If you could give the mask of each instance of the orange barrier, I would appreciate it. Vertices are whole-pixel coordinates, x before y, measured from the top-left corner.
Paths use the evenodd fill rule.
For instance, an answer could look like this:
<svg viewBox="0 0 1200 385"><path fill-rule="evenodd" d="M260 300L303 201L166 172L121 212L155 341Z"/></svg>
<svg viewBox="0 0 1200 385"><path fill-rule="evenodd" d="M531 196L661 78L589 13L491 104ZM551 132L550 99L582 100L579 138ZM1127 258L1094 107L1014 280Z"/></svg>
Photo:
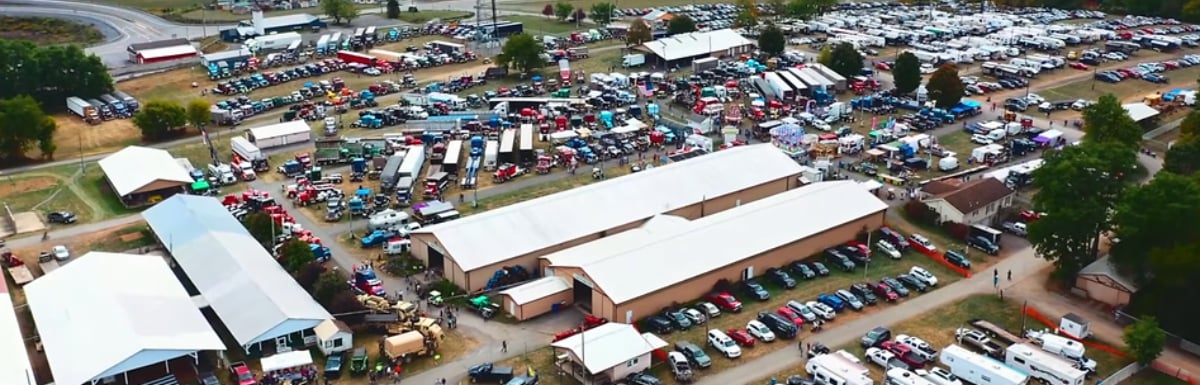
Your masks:
<svg viewBox="0 0 1200 385"><path fill-rule="evenodd" d="M1128 356L1125 352L1117 348L1098 342L1079 338L1068 333L1060 333L1058 334L1080 342L1088 346L1122 357ZM1051 328L1057 330L1057 324L1051 321L1031 306L1023 305L1023 313L1029 316Z"/></svg>
<svg viewBox="0 0 1200 385"><path fill-rule="evenodd" d="M918 252L925 255L946 267L954 271L967 278L971 278L971 272L968 270L953 264L945 260L943 256L934 251L931 251L919 245L912 244L911 247Z"/></svg>
<svg viewBox="0 0 1200 385"><path fill-rule="evenodd" d="M1151 363L1152 368L1164 374L1187 382L1192 385L1200 385L1200 381L1197 379L1190 376L1189 373L1181 369L1162 362L1162 361L1157 360Z"/></svg>

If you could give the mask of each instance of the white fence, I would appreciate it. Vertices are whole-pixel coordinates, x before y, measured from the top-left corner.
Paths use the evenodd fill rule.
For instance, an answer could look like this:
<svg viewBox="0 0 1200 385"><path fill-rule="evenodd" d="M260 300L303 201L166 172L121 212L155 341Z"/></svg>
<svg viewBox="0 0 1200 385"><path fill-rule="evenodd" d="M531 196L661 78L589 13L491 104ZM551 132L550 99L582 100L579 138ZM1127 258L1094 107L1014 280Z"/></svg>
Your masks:
<svg viewBox="0 0 1200 385"><path fill-rule="evenodd" d="M1097 385L1116 385L1128 379L1142 370L1146 368L1135 362L1134 362L1119 370L1103 380L1097 381Z"/></svg>

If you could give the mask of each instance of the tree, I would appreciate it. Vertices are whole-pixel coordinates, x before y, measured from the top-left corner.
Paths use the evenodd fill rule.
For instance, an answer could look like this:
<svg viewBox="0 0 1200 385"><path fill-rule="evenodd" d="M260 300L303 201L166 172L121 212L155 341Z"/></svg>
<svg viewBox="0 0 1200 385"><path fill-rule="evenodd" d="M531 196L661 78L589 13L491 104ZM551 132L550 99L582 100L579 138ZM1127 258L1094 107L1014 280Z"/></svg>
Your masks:
<svg viewBox="0 0 1200 385"><path fill-rule="evenodd" d="M542 11L542 13L545 17L549 18L554 16L555 14L555 9L554 5L548 3L544 7Z"/></svg>
<svg viewBox="0 0 1200 385"><path fill-rule="evenodd" d="M826 44L818 53L817 62L823 64L832 62L832 58L833 52L832 47Z"/></svg>
<svg viewBox="0 0 1200 385"><path fill-rule="evenodd" d="M603 27L611 23L616 9L613 4L605 2L600 2L592 5L589 16L593 22Z"/></svg>
<svg viewBox="0 0 1200 385"><path fill-rule="evenodd" d="M1151 316L1145 316L1127 327L1124 332L1123 338L1128 350L1134 357L1137 362L1142 365L1149 365L1161 354L1164 349L1166 337L1165 332L1160 328L1156 319Z"/></svg>
<svg viewBox="0 0 1200 385"><path fill-rule="evenodd" d="M957 105L965 94L965 86L962 81L955 66L951 64L945 64L936 70L931 76L926 86L931 100L935 102L936 106L940 108L947 109Z"/></svg>
<svg viewBox="0 0 1200 385"><path fill-rule="evenodd" d="M734 26L741 28L750 28L758 25L758 13L757 8L753 0L737 0L735 4L739 10L734 19Z"/></svg>
<svg viewBox="0 0 1200 385"><path fill-rule="evenodd" d="M809 0L790 0L786 5L785 12L788 16L806 20L812 18L816 11L812 6L812 2Z"/></svg>
<svg viewBox="0 0 1200 385"><path fill-rule="evenodd" d="M329 304L332 299L340 293L350 291L345 278L336 270L330 270L323 273L317 281L313 289L313 297L318 303L325 304Z"/></svg>
<svg viewBox="0 0 1200 385"><path fill-rule="evenodd" d="M578 25L582 23L586 18L588 14L585 10L581 8L574 9L572 16L576 24Z"/></svg>
<svg viewBox="0 0 1200 385"><path fill-rule="evenodd" d="M336 318L345 322L349 325L355 325L361 323L364 318L363 316L368 309L359 301L354 293L348 290L345 290L334 295L328 302L323 304L330 313L334 315L341 315Z"/></svg>
<svg viewBox="0 0 1200 385"><path fill-rule="evenodd" d="M1056 267L1055 278L1072 280L1077 272L1097 258L1100 235L1112 229L1111 215L1130 183L1125 173L1134 167L1136 160L1135 153L1118 143L1085 143L1079 146L1070 146L1060 151L1050 151L1044 157L1044 164L1033 173L1033 185L1039 192L1033 198L1033 209L1048 214L1028 226L1028 238L1040 257L1053 261Z"/></svg>
<svg viewBox="0 0 1200 385"><path fill-rule="evenodd" d="M1130 189L1118 205L1113 219L1117 224L1114 231L1120 242L1114 242L1111 251L1112 261L1124 271L1133 273L1142 285L1152 285L1168 287L1186 287L1191 277L1200 270L1200 258L1174 258L1200 242L1200 227L1185 225L1200 217L1200 182L1193 178L1164 172L1158 174L1147 184Z"/></svg>
<svg viewBox="0 0 1200 385"><path fill-rule="evenodd" d="M295 273L295 279L299 285L312 294L315 285L325 270L325 267L320 263L313 262L307 265L299 271Z"/></svg>
<svg viewBox="0 0 1200 385"><path fill-rule="evenodd" d="M279 250L279 254L278 259L287 271L294 273L299 271L307 265L315 261L315 258L311 248L307 243L297 239L290 239L282 244Z"/></svg>
<svg viewBox="0 0 1200 385"><path fill-rule="evenodd" d="M12 99L22 95L29 95L47 111L55 112L66 110L64 99L72 96L93 97L113 91L113 82L105 65L97 56L87 54L78 45L66 45L38 46L28 41L0 39L0 57L4 63L0 67L0 99Z"/></svg>
<svg viewBox="0 0 1200 385"><path fill-rule="evenodd" d="M564 2L559 2L554 5L554 13L558 21L562 22L566 20L570 16L574 9L574 8L570 3Z"/></svg>
<svg viewBox="0 0 1200 385"><path fill-rule="evenodd" d="M44 113L36 100L32 96L24 95L8 99L0 100L0 159L18 159L23 158L27 151L36 143L44 158L52 158L55 147L53 140L53 135L57 127L55 121Z"/></svg>
<svg viewBox="0 0 1200 385"><path fill-rule="evenodd" d="M636 18L631 24L625 39L626 46L633 46L641 44L651 40L652 36L652 33L647 23L642 18Z"/></svg>
<svg viewBox="0 0 1200 385"><path fill-rule="evenodd" d="M1194 109L1186 116L1179 126L1180 134L1179 142L1190 141L1200 139L1200 110L1196 110Z"/></svg>
<svg viewBox="0 0 1200 385"><path fill-rule="evenodd" d="M400 3L396 0L388 0L386 6L386 17L389 19L399 19L401 12Z"/></svg>
<svg viewBox="0 0 1200 385"><path fill-rule="evenodd" d="M920 85L922 80L920 70L920 61L912 52L905 51L898 56L892 69L895 86L898 92L902 94L908 94L914 92Z"/></svg>
<svg viewBox="0 0 1200 385"><path fill-rule="evenodd" d="M545 63L541 55L544 51L544 46L540 44L530 35L522 33L510 36L502 48L502 53L497 56L497 63L518 69L523 72L528 72L543 67Z"/></svg>
<svg viewBox="0 0 1200 385"><path fill-rule="evenodd" d="M209 123L211 118L210 103L203 99L194 99L187 105L186 109L187 119L188 123L195 127L201 127L205 126Z"/></svg>
<svg viewBox="0 0 1200 385"><path fill-rule="evenodd" d="M274 238L277 232L274 226L273 219L267 214L259 212L255 212L246 215L243 224L252 236L256 240L265 247L273 246L274 242Z"/></svg>
<svg viewBox="0 0 1200 385"><path fill-rule="evenodd" d="M352 1L348 0L322 0L320 4L324 13L328 16L334 19L334 24L349 23L358 16L358 9Z"/></svg>
<svg viewBox="0 0 1200 385"><path fill-rule="evenodd" d="M670 20L667 26L668 34L672 35L693 32L697 30L695 21L686 15L678 15Z"/></svg>
<svg viewBox="0 0 1200 385"><path fill-rule="evenodd" d="M1200 141L1194 140L1185 140L1181 138L1166 152L1163 168L1166 171L1182 175L1190 176L1196 174L1200 169Z"/></svg>
<svg viewBox="0 0 1200 385"><path fill-rule="evenodd" d="M787 0L766 0L776 20L780 19L787 11Z"/></svg>
<svg viewBox="0 0 1200 385"><path fill-rule="evenodd" d="M184 107L175 102L160 100L155 100L147 103L133 116L133 123L141 130L143 138L154 141L169 138L178 133L187 123L187 113Z"/></svg>
<svg viewBox="0 0 1200 385"><path fill-rule="evenodd" d="M784 50L786 44L786 40L782 31L772 23L768 23L765 29L762 30L758 39L758 47L764 52L773 57L781 54Z"/></svg>
<svg viewBox="0 0 1200 385"><path fill-rule="evenodd" d="M820 63L828 67L839 74L847 78L861 75L863 67L863 57L850 43L841 43L833 47L827 56L823 50L820 57Z"/></svg>
<svg viewBox="0 0 1200 385"><path fill-rule="evenodd" d="M1083 140L1091 142L1116 142L1129 147L1131 152L1137 147L1141 141L1143 130L1128 114L1117 97L1112 94L1107 94L1100 97L1097 102L1085 108L1083 114L1085 136Z"/></svg>

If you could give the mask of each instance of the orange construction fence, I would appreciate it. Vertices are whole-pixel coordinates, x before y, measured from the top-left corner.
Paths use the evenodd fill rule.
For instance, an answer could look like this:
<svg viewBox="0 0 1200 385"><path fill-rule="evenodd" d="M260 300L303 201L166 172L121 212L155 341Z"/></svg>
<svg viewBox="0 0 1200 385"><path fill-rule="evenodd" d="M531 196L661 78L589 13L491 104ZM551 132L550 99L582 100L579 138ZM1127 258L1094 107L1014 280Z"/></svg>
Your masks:
<svg viewBox="0 0 1200 385"><path fill-rule="evenodd" d="M1162 373L1179 379L1187 382L1192 385L1200 385L1200 380L1191 376L1187 371L1181 369L1157 360L1151 363L1152 368Z"/></svg>
<svg viewBox="0 0 1200 385"><path fill-rule="evenodd" d="M1059 334L1080 342L1088 346L1122 357L1128 356L1125 352L1117 348L1098 342L1079 338L1068 333L1063 332ZM1023 313L1044 324L1053 329L1057 329L1057 324L1051 321L1031 306L1023 305Z"/></svg>

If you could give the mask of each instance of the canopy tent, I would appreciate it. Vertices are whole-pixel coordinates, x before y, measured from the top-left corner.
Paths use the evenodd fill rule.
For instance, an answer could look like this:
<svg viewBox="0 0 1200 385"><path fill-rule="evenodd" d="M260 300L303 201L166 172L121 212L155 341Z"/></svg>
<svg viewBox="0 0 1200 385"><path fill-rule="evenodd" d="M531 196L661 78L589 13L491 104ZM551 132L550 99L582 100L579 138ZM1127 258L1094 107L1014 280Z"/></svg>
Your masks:
<svg viewBox="0 0 1200 385"><path fill-rule="evenodd" d="M262 371L266 373L269 372L293 368L313 364L312 354L307 350L299 350L290 352L276 354L268 357L262 358L261 363Z"/></svg>

